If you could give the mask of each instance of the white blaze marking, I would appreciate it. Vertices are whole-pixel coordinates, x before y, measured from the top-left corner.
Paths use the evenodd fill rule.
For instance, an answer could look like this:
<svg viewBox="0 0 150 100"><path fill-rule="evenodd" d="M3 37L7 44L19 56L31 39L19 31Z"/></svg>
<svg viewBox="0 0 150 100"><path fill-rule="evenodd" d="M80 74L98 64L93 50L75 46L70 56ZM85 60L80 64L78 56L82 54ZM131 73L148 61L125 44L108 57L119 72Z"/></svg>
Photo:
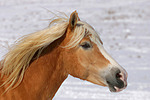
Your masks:
<svg viewBox="0 0 150 100"><path fill-rule="evenodd" d="M99 50L102 54L110 63L109 67L112 68L112 67L116 67L120 69L120 68L123 69L111 56L107 53L100 41L99 35L98 35L94 29L95 28L93 28L89 25L90 24L84 23L83 27L84 27L90 32L88 33L93 35L90 37L92 42L94 42L96 44L99 49Z"/></svg>
<svg viewBox="0 0 150 100"><path fill-rule="evenodd" d="M121 68L122 70L122 67L110 56L104 48L100 41L99 37L96 32L93 34L91 34L95 36L93 36L91 37L91 41L95 43L99 49L99 50L102 54L110 63L109 67L111 68L114 67ZM96 34L97 35L95 35L95 34Z"/></svg>

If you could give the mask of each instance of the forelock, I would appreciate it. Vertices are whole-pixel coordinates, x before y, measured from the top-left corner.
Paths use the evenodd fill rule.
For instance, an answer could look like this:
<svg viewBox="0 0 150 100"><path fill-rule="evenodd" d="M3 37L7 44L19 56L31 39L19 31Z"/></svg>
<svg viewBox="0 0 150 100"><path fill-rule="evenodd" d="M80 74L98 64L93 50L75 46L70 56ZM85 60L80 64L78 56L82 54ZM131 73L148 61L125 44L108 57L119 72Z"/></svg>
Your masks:
<svg viewBox="0 0 150 100"><path fill-rule="evenodd" d="M102 43L102 42L99 36L93 27L87 23L82 21L78 21L77 24L78 26L76 27L83 27L85 31L85 36L89 34L91 34L90 37L91 41L95 43L96 42L100 42L101 45Z"/></svg>
<svg viewBox="0 0 150 100"><path fill-rule="evenodd" d="M91 26L87 23L82 21L78 21L76 26L73 32L73 35L69 42L65 45L67 46L63 46L67 48L72 48L76 46L78 45L76 44L80 44L79 43L82 39L88 35L89 35L90 38L92 42L96 43L96 44L101 41L98 34L97 33L92 26Z"/></svg>

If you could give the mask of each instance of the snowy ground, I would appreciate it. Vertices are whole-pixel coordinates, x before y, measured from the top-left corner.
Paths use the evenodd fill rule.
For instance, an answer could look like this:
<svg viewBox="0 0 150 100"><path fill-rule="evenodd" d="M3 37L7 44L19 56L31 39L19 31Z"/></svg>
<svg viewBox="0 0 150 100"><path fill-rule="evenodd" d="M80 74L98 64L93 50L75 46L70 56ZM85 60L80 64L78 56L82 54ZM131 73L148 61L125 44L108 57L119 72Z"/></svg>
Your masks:
<svg viewBox="0 0 150 100"><path fill-rule="evenodd" d="M69 15L72 11L77 10L81 19L87 22L93 26L97 31L100 35L104 43L104 46L109 53L126 69L129 75L128 82L128 87L123 91L119 93L110 93L108 88L95 85L88 82L77 79L70 76L68 78L63 84L55 96L54 100L150 100L150 0L0 0L0 60L7 51L6 47L14 42L18 38L22 36L39 30L44 28L48 26L48 21L43 20L52 18L52 14L42 8L46 8L52 11L60 11L64 12Z"/></svg>

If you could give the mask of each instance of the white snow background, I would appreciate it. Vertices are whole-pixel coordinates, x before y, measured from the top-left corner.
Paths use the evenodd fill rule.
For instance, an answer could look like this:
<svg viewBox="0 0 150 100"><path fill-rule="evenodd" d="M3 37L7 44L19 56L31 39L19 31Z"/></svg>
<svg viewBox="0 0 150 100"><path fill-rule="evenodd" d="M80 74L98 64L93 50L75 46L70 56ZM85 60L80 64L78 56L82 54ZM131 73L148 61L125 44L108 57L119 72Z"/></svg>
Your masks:
<svg viewBox="0 0 150 100"><path fill-rule="evenodd" d="M49 19L54 16L46 9L55 12L59 11L64 12L68 15L75 10L79 13L80 19L87 22L94 27L99 34L104 43L104 46L109 53L127 70L128 74L128 87L124 91L117 93L111 93L108 88L100 86L69 76L62 85L57 93L54 98L54 100L150 100L150 0L0 0L0 59L2 59L2 56L7 52L7 48L12 44L20 37L27 34L40 30L48 26L49 21L44 19Z"/></svg>

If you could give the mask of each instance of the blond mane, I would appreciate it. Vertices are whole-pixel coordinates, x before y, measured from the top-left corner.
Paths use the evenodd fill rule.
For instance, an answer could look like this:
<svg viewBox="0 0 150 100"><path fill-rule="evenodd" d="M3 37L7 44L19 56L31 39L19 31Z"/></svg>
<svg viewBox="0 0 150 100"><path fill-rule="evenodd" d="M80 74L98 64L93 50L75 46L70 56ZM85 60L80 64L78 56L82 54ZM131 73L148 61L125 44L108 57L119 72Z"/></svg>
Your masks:
<svg viewBox="0 0 150 100"><path fill-rule="evenodd" d="M42 50L54 41L62 36L65 32L68 26L68 20L64 18L57 18L52 21L51 24L55 24L54 23L56 24L52 26L37 32L24 36L21 39L17 41L17 43L13 45L9 51L4 57L4 58L1 63L2 63L1 76L2 78L4 75L7 76L9 77L5 80L5 82L0 86L9 85L8 89L13 86L16 82L20 83L23 77L25 71L29 65L30 62L37 51L41 52Z"/></svg>
<svg viewBox="0 0 150 100"><path fill-rule="evenodd" d="M28 67L30 63L30 62L37 51L38 51L38 55L36 56L39 56L43 49L53 42L54 41L59 38L65 33L69 23L68 19L64 18L59 18L52 20L50 25L52 25L52 24L54 25L45 29L28 35L24 36L15 44L13 46L5 56L1 63L2 63L1 76L1 77L6 76L7 76L6 80L5 81L1 86L8 85L10 86L6 89L6 91L11 88L13 87L14 88L19 85L23 78L25 71ZM80 41L84 37L88 27L92 31L94 31L88 24L80 21L76 22L79 24L85 24L84 26L82 25L75 28L73 37L71 39L66 46L63 47L71 48L77 45Z"/></svg>

